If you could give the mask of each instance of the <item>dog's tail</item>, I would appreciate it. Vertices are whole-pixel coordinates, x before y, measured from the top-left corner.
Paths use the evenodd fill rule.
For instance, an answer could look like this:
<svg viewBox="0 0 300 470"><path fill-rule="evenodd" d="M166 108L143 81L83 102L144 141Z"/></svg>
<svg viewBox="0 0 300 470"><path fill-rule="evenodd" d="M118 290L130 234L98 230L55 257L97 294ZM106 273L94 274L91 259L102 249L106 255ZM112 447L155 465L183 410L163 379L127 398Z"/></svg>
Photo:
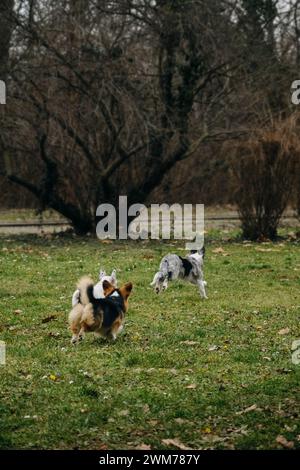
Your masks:
<svg viewBox="0 0 300 470"><path fill-rule="evenodd" d="M191 250L191 254L195 254L198 253L202 258L204 261L206 250L204 244L203 247L199 250Z"/></svg>
<svg viewBox="0 0 300 470"><path fill-rule="evenodd" d="M95 299L93 293L94 286L94 282L90 277L84 276L86 277L81 278L77 286L80 292L80 300L83 305L87 305L89 303L94 301Z"/></svg>
<svg viewBox="0 0 300 470"><path fill-rule="evenodd" d="M167 259L164 259L161 267L161 271L165 278L169 278L170 272L169 267L169 263Z"/></svg>

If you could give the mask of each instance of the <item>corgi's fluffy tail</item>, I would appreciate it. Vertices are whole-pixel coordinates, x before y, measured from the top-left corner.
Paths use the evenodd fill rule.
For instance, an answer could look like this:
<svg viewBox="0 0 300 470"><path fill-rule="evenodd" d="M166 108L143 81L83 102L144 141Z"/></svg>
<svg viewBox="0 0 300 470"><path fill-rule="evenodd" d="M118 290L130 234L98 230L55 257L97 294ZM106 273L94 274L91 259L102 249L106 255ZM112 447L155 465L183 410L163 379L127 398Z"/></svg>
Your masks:
<svg viewBox="0 0 300 470"><path fill-rule="evenodd" d="M80 293L80 301L83 305L87 305L89 303L94 301L95 299L93 294L94 282L90 277L85 276L79 280L77 287L79 289Z"/></svg>

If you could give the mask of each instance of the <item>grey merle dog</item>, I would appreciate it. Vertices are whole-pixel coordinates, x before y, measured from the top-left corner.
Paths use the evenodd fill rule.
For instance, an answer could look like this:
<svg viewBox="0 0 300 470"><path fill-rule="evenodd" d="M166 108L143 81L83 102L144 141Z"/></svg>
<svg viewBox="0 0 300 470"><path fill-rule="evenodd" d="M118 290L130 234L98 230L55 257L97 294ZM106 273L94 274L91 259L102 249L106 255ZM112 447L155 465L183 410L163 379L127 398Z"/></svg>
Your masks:
<svg viewBox="0 0 300 470"><path fill-rule="evenodd" d="M151 285L157 294L167 289L169 281L180 279L190 282L198 286L201 297L207 299L205 287L207 284L204 280L203 267L205 252L205 247L198 251L192 251L189 255L184 258L175 254L167 254L161 261L159 270L155 275Z"/></svg>

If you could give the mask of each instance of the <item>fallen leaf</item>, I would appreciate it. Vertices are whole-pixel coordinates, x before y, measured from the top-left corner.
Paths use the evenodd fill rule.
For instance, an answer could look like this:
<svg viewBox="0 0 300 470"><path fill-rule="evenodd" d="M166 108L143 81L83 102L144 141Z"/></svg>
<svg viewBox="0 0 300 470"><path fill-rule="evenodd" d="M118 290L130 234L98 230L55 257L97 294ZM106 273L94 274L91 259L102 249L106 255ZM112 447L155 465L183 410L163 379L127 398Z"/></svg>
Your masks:
<svg viewBox="0 0 300 470"><path fill-rule="evenodd" d="M276 442L285 448L290 449L294 448L294 442L292 441L288 441L284 436L280 435L276 437Z"/></svg>
<svg viewBox="0 0 300 470"><path fill-rule="evenodd" d="M151 446L143 443L134 448L134 450L144 450L146 451L151 450Z"/></svg>
<svg viewBox="0 0 300 470"><path fill-rule="evenodd" d="M22 310L18 309L13 312L18 315L18 314L22 314L24 312Z"/></svg>
<svg viewBox="0 0 300 470"><path fill-rule="evenodd" d="M212 432L211 428L209 427L205 427L207 428L203 429L203 433L206 434L211 434Z"/></svg>
<svg viewBox="0 0 300 470"><path fill-rule="evenodd" d="M99 448L97 449L100 450L108 450L108 446L105 444L100 444Z"/></svg>
<svg viewBox="0 0 300 470"><path fill-rule="evenodd" d="M211 444L217 443L220 442L225 442L228 438L221 437L217 435L209 434L208 434L204 436L203 435L202 440Z"/></svg>
<svg viewBox="0 0 300 470"><path fill-rule="evenodd" d="M119 412L118 415L121 416L128 416L129 414L129 410L123 410Z"/></svg>
<svg viewBox="0 0 300 470"><path fill-rule="evenodd" d="M189 447L188 447L182 443L181 443L179 439L175 438L173 439L163 439L162 442L164 445L169 446L173 446L178 448L181 450L194 450Z"/></svg>
<svg viewBox="0 0 300 470"><path fill-rule="evenodd" d="M281 329L278 333L280 335L286 335L290 333L290 328L283 328L285 329Z"/></svg>
<svg viewBox="0 0 300 470"><path fill-rule="evenodd" d="M231 428L227 429L227 432L230 433L235 434L248 435L247 425L244 425L238 428Z"/></svg>
<svg viewBox="0 0 300 470"><path fill-rule="evenodd" d="M213 253L218 253L216 254L220 253L224 253L224 249L221 247L219 247L212 250Z"/></svg>
<svg viewBox="0 0 300 470"><path fill-rule="evenodd" d="M212 352L217 350L220 348L216 345L213 345L207 349L209 350L207 351Z"/></svg>
<svg viewBox="0 0 300 470"><path fill-rule="evenodd" d="M293 340L292 347L292 349L291 347L292 351L293 351L297 350L300 346L300 340L295 340L294 342Z"/></svg>
<svg viewBox="0 0 300 470"><path fill-rule="evenodd" d="M181 341L180 344L182 344L190 346L198 345L200 343L196 341L187 340L185 341Z"/></svg>
<svg viewBox="0 0 300 470"><path fill-rule="evenodd" d="M150 420L149 423L151 426L157 426L158 422L158 420Z"/></svg>
<svg viewBox="0 0 300 470"><path fill-rule="evenodd" d="M237 415L241 415L249 412L256 411L261 411L261 409L257 407L257 405L255 404L249 407L244 410L237 412L236 413Z"/></svg>
<svg viewBox="0 0 300 470"><path fill-rule="evenodd" d="M197 387L197 385L195 384L191 384L187 386L186 385L186 389L196 389Z"/></svg>
<svg viewBox="0 0 300 470"><path fill-rule="evenodd" d="M174 421L178 424L182 425L186 423L186 420L181 418L176 418Z"/></svg>
<svg viewBox="0 0 300 470"><path fill-rule="evenodd" d="M256 251L261 252L278 252L281 250L270 248L255 248Z"/></svg>

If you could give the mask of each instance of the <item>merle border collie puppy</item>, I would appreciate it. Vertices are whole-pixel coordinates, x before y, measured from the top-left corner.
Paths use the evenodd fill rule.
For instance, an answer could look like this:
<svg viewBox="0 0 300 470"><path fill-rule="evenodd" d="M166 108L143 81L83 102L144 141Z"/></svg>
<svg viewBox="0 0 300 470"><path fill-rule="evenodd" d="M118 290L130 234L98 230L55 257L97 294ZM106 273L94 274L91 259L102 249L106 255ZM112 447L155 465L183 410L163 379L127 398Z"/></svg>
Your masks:
<svg viewBox="0 0 300 470"><path fill-rule="evenodd" d="M205 247L198 251L192 251L189 255L184 258L175 254L169 254L163 257L160 264L159 271L155 274L151 285L156 293L158 294L167 289L169 281L180 279L184 280L198 286L201 297L207 299L205 287L207 284L204 280L203 268L205 252Z"/></svg>

